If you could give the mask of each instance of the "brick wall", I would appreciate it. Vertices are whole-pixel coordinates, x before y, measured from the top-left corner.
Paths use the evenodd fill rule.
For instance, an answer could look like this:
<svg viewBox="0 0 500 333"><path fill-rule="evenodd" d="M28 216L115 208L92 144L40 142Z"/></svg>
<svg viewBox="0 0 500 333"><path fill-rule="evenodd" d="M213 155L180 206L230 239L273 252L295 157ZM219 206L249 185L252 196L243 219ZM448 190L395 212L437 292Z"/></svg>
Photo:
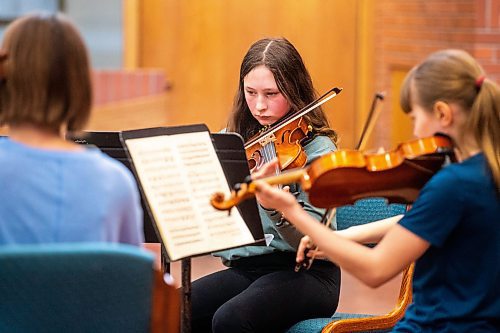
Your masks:
<svg viewBox="0 0 500 333"><path fill-rule="evenodd" d="M160 94L168 90L169 85L162 70L146 69L140 69L136 70L94 70L92 75L94 98L94 106L99 106L115 102L143 97L153 95Z"/></svg>
<svg viewBox="0 0 500 333"><path fill-rule="evenodd" d="M488 74L489 78L500 82L500 0L378 0L375 9L375 34L374 71L376 80L375 87L376 91L386 91L389 102L399 98L399 91L391 91L391 79L395 71L406 71L422 60L433 51L446 48L456 48L465 49L478 59ZM394 120L390 113L399 111L392 110L391 103L386 103L374 134L374 144L387 147L392 145L391 138L391 131L386 130L398 125L390 123Z"/></svg>
<svg viewBox="0 0 500 333"><path fill-rule="evenodd" d="M476 8L475 15L476 13L475 36L475 42L473 54L481 63L488 74L488 77L500 82L500 0L475 0Z"/></svg>

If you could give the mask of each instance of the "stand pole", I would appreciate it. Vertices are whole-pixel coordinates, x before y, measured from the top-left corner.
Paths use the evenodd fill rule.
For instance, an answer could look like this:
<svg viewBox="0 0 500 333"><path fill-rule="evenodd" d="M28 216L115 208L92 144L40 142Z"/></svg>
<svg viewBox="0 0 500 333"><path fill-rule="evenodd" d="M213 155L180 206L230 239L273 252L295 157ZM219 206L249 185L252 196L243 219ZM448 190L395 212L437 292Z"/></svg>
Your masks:
<svg viewBox="0 0 500 333"><path fill-rule="evenodd" d="M160 252L161 256L161 266L163 270L164 273L171 273L170 270L170 264L168 260L167 261L166 250L163 244L161 244L161 248Z"/></svg>
<svg viewBox="0 0 500 333"><path fill-rule="evenodd" d="M181 333L191 333L191 258L186 258L181 260L182 273L182 297L181 320Z"/></svg>

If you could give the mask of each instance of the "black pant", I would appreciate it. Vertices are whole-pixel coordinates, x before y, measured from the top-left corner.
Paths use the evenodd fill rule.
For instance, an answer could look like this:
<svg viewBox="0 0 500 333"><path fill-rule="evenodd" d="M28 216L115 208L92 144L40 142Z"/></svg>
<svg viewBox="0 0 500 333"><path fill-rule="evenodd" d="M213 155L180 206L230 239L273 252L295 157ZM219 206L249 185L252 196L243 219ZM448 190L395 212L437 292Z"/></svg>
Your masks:
<svg viewBox="0 0 500 333"><path fill-rule="evenodd" d="M206 276L193 282L192 287L192 333L208 332L221 333L226 332L230 333L251 332L261 333L270 332L275 333L284 332L295 323L306 319L320 317L329 317L334 313L338 305L340 286L340 271L338 267L330 262L316 259L309 270L294 271L295 263L295 253L274 253L254 257L244 258L234 261L233 267Z"/></svg>

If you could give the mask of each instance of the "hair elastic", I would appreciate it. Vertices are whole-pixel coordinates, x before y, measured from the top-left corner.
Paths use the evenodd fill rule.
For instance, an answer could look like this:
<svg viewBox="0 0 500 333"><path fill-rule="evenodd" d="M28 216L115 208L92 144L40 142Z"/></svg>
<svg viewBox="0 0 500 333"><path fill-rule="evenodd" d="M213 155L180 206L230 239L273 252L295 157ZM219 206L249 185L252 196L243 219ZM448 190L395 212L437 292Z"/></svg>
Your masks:
<svg viewBox="0 0 500 333"><path fill-rule="evenodd" d="M475 85L478 90L480 89L485 79L485 77L486 76L482 75L478 77L475 82Z"/></svg>

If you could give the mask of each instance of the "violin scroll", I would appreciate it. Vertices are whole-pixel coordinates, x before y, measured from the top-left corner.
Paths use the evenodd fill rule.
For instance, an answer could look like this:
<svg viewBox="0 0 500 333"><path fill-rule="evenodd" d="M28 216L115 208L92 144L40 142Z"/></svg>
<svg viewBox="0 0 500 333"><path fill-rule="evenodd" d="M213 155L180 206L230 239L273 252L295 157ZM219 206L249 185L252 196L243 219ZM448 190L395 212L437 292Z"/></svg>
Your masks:
<svg viewBox="0 0 500 333"><path fill-rule="evenodd" d="M254 196L255 192L255 185L252 183L248 184L246 183L238 184L238 189L233 189L229 198L226 199L224 193L220 192L215 192L212 196L210 200L211 205L218 210L226 210L230 212L231 209L243 201Z"/></svg>
<svg viewBox="0 0 500 333"><path fill-rule="evenodd" d="M210 202L213 207L219 210L229 210L243 201L254 196L256 191L256 187L254 182L250 181L251 182L236 184L235 189L232 190L229 198L226 198L224 194L220 192L217 192L212 195ZM310 179L307 173L306 169L298 169L294 170L290 170L279 175L263 178L261 179L271 185L277 185L295 183L300 183L306 192L311 187Z"/></svg>

